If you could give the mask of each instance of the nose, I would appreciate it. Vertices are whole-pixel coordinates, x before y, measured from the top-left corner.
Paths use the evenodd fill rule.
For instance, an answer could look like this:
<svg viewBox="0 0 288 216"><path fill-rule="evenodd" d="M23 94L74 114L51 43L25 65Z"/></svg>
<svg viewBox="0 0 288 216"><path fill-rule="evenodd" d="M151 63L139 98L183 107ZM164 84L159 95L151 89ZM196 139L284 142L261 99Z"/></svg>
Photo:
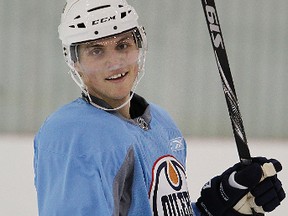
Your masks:
<svg viewBox="0 0 288 216"><path fill-rule="evenodd" d="M107 52L106 60L105 64L107 71L118 70L116 69L123 68L125 65L125 55L116 51L117 50L109 50L108 54Z"/></svg>

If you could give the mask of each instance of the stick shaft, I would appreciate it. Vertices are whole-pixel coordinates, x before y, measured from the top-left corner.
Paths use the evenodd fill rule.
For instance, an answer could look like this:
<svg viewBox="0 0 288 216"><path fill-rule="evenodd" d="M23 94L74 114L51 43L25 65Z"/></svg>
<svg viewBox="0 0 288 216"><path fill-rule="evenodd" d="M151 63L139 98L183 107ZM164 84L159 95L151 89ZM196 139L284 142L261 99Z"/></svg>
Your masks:
<svg viewBox="0 0 288 216"><path fill-rule="evenodd" d="M229 64L226 50L224 44L223 37L218 17L214 0L201 0L203 7L210 36L216 60L217 65L221 79L223 89L230 118L237 147L239 157L241 162L247 164L251 163L251 157L244 128L243 121L240 112L239 105L235 89L231 72Z"/></svg>

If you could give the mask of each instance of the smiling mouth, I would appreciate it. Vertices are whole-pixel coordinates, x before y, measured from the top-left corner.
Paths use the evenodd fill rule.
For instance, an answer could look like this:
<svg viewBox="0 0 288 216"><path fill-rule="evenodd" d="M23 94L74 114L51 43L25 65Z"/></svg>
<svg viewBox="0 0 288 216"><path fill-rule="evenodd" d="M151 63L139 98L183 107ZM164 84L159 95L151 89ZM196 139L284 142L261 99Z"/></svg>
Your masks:
<svg viewBox="0 0 288 216"><path fill-rule="evenodd" d="M106 78L106 80L116 80L120 79L124 77L129 73L127 72L123 73L116 74L110 77Z"/></svg>

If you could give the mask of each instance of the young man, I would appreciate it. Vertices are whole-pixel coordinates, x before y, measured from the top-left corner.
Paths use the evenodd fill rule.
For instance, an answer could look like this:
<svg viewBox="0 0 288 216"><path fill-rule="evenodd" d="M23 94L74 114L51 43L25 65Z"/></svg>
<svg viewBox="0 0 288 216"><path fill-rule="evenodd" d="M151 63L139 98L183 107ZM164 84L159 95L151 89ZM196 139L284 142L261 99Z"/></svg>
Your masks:
<svg viewBox="0 0 288 216"><path fill-rule="evenodd" d="M196 203L191 202L186 181L186 143L180 131L165 111L135 93L135 89L144 73L144 64L147 47L146 36L142 28L137 24L138 17L134 9L124 0L68 0L62 16L59 32L63 45L65 59L71 70L71 76L82 91L82 97L60 108L45 121L35 138L35 183L38 198L39 216L145 215L180 215L235 216L254 215L258 212L272 211L286 196L276 174L281 169L281 165L276 159L253 158L253 163L247 167L238 163L204 185L200 197Z"/></svg>

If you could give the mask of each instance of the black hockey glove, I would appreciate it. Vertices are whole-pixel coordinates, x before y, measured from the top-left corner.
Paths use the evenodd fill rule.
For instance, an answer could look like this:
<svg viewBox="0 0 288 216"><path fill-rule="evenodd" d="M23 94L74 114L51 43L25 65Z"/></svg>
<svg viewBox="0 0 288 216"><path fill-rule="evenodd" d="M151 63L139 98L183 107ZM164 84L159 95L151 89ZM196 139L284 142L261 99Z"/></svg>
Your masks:
<svg viewBox="0 0 288 216"><path fill-rule="evenodd" d="M245 165L238 163L224 172L222 175L215 177L203 186L201 193L201 197L197 200L196 205L205 216L233 216L264 215L264 212L269 212L275 209L285 197L285 193L279 180L276 173L282 170L280 162L274 159L269 160L263 157L252 158L252 163L249 165Z"/></svg>

